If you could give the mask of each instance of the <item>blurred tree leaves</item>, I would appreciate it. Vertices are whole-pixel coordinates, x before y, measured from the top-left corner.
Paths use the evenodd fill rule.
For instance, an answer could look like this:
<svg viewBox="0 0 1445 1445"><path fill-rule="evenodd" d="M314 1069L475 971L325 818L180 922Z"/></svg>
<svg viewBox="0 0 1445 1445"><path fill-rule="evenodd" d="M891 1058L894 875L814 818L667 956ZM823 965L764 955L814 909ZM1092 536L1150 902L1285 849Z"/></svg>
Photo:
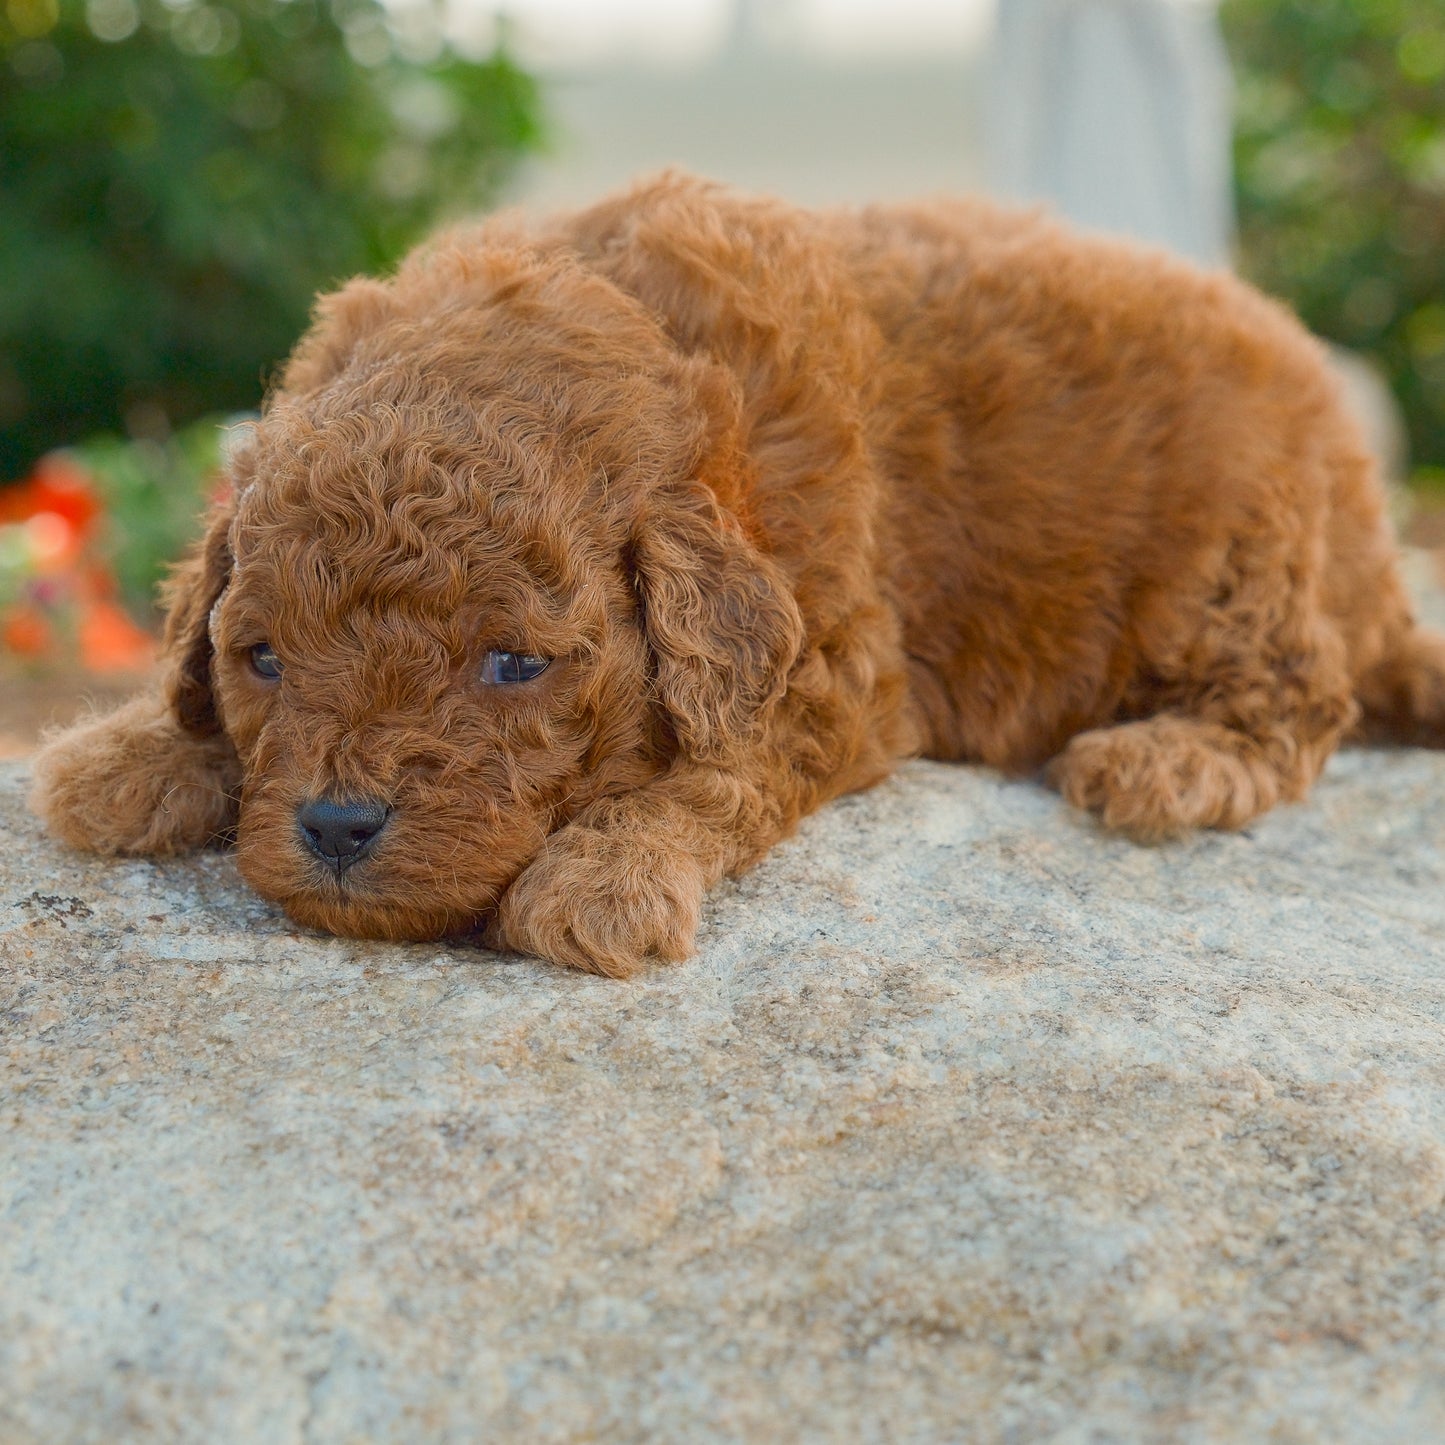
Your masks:
<svg viewBox="0 0 1445 1445"><path fill-rule="evenodd" d="M65 453L88 478L103 505L96 550L113 574L121 598L136 619L146 623L156 622L157 583L197 534L199 514L221 485L219 474L232 431L222 418L206 417L176 430L163 440L146 438L130 441L105 433L95 435Z"/></svg>
<svg viewBox="0 0 1445 1445"><path fill-rule="evenodd" d="M1265 288L1289 299L1315 330L1349 347L1374 355L1383 365L1406 413L1414 460L1419 467L1445 467L1445 4L1440 0L1223 0L1221 18L1237 74L1236 169L1243 269Z"/></svg>
<svg viewBox="0 0 1445 1445"><path fill-rule="evenodd" d="M510 162L538 136L535 85L500 53L470 62L443 45L437 11L426 4L386 10L367 0L0 0L0 480L17 477L36 454L106 428L164 436L170 426L209 412L256 406L267 370L283 358L303 327L314 292L356 272L386 267L438 213L475 209L492 197Z"/></svg>

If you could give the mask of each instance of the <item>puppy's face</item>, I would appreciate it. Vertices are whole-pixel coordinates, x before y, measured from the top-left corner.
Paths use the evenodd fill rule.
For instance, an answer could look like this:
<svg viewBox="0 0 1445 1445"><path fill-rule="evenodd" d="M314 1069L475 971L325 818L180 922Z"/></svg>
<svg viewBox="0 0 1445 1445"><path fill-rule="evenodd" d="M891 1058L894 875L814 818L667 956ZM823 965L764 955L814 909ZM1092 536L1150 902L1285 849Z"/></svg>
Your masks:
<svg viewBox="0 0 1445 1445"><path fill-rule="evenodd" d="M208 620L217 711L245 769L237 840L240 867L252 884L303 923L351 935L402 938L439 936L471 928L554 830L599 794L638 785L657 770L661 734L648 701L648 655L623 554L579 461L542 442L521 446L442 410L398 412L378 436L375 423L282 412L263 424L231 529L232 573Z"/></svg>
<svg viewBox="0 0 1445 1445"><path fill-rule="evenodd" d="M182 730L228 736L242 767L237 854L248 881L303 923L343 934L398 939L441 937L475 928L551 834L598 800L642 787L676 761L725 766L752 737L800 646L801 624L781 573L750 544L732 509L748 489L735 387L716 366L681 359L639 307L572 264L458 249L425 261L387 286L361 282L330 299L233 470L234 510L214 518L205 546L175 582L167 637L173 661L170 697Z"/></svg>

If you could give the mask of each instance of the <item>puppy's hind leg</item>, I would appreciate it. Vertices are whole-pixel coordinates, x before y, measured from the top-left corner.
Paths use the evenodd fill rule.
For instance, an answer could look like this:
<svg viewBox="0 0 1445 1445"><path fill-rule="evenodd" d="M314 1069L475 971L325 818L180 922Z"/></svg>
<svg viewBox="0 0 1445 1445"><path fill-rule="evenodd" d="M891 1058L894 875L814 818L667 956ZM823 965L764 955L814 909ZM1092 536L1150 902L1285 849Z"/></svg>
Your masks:
<svg viewBox="0 0 1445 1445"><path fill-rule="evenodd" d="M1301 799L1359 713L1350 684L1343 639L1310 594L1284 567L1237 564L1236 569L1204 611L1203 622L1184 643L1148 656L1149 684L1130 699L1126 711L1141 719L1077 734L1049 766L1049 778L1069 802L1096 811L1105 824L1148 841L1202 827L1236 829L1279 802Z"/></svg>
<svg viewBox="0 0 1445 1445"><path fill-rule="evenodd" d="M1321 737L1308 741L1290 737L1284 730L1262 739L1236 727L1170 714L1079 734L1049 766L1048 777L1071 804L1098 812L1104 824L1149 842L1197 828L1238 829L1279 802L1303 796L1334 745ZM1337 739L1340 729L1335 727L1327 736Z"/></svg>
<svg viewBox="0 0 1445 1445"><path fill-rule="evenodd" d="M1445 635L1407 625L1391 637L1384 656L1359 680L1357 694L1363 710L1362 731L1370 740L1430 747L1445 747Z"/></svg>

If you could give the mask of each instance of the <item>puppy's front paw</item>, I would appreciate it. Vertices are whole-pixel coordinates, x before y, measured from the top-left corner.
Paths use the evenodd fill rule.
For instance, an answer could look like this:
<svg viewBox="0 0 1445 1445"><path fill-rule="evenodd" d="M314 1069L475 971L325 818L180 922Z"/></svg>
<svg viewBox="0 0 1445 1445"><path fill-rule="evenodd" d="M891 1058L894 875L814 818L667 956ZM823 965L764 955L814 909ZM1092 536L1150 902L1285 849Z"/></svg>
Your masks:
<svg viewBox="0 0 1445 1445"><path fill-rule="evenodd" d="M705 887L704 871L695 859L617 836L609 831L572 825L551 836L545 851L519 875L502 899L486 938L490 946L539 956L550 961L614 977L627 977L647 960L680 961L692 954Z"/></svg>
<svg viewBox="0 0 1445 1445"><path fill-rule="evenodd" d="M107 715L85 719L48 739L35 758L31 805L54 835L76 847L104 854L173 854L206 845L234 825L241 768L225 735L197 738L181 731L162 697L154 694L139 697Z"/></svg>

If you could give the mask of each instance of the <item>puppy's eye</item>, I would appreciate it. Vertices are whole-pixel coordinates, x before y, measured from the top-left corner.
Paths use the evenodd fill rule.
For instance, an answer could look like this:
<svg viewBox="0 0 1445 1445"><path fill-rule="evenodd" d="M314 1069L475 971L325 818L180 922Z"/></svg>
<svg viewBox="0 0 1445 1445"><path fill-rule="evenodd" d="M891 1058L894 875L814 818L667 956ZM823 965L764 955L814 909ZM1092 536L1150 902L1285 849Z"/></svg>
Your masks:
<svg viewBox="0 0 1445 1445"><path fill-rule="evenodd" d="M512 684L530 681L540 675L550 665L550 659L531 654L494 650L487 653L482 666L480 676L482 683L489 685Z"/></svg>
<svg viewBox="0 0 1445 1445"><path fill-rule="evenodd" d="M268 680L277 680L282 676L283 664L273 648L267 643L263 642L252 647L249 654L250 664L254 672L259 676Z"/></svg>

